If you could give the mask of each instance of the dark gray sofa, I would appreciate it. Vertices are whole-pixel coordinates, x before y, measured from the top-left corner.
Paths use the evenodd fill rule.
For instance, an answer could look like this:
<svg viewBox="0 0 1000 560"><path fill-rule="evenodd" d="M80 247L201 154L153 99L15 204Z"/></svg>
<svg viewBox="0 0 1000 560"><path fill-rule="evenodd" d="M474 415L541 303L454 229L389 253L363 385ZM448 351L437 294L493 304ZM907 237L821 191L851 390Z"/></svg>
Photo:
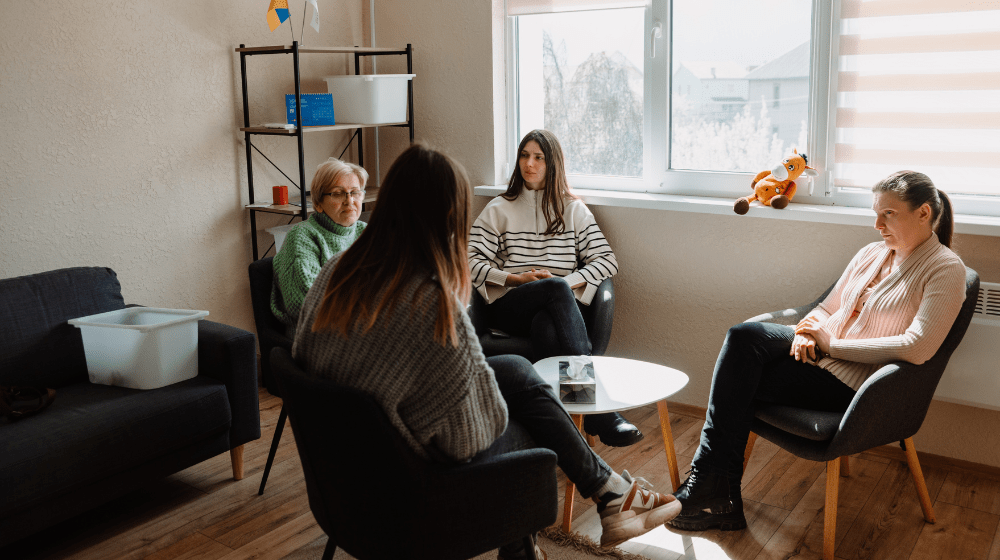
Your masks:
<svg viewBox="0 0 1000 560"><path fill-rule="evenodd" d="M151 482L230 450L235 478L242 477L242 445L260 437L255 338L251 332L205 320L198 321L198 376L160 389L143 391L89 383L81 332L66 320L125 307L118 278L112 269L80 267L0 280L0 385L26 385L54 388L57 393L53 404L38 414L16 422L0 421L0 546L16 541L48 526L77 515Z"/></svg>

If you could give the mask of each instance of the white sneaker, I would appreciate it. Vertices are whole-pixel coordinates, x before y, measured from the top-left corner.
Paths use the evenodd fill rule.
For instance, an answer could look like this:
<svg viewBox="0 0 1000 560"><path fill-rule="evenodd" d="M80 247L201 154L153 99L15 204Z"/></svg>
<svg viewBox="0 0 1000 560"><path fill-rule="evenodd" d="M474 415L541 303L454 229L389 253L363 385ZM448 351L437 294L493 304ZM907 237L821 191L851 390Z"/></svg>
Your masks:
<svg viewBox="0 0 1000 560"><path fill-rule="evenodd" d="M642 535L676 517L682 509L681 503L672 495L651 491L652 486L645 479L638 477L632 478L627 471L623 471L621 476L631 483L631 487L624 495L599 506L602 528L601 547L613 547L637 536Z"/></svg>

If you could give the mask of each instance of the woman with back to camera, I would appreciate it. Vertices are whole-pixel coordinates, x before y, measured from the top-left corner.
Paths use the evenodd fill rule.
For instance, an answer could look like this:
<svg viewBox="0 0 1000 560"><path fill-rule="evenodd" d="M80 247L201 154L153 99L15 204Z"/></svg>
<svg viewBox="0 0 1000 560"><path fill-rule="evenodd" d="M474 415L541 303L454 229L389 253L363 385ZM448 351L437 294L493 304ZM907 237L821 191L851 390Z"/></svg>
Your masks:
<svg viewBox="0 0 1000 560"><path fill-rule="evenodd" d="M473 225L469 249L473 285L487 303L487 321L489 325L509 334L530 336L536 360L559 355L591 355L591 346L581 309L590 304L601 282L619 272L615 255L587 206L572 193L567 182L562 149L556 137L548 130L533 130L523 138L518 148L518 163L510 179L507 191L489 202ZM644 437L639 430L617 413L584 416L584 430L608 445L623 447L636 443Z"/></svg>
<svg viewBox="0 0 1000 560"><path fill-rule="evenodd" d="M828 296L794 327L760 322L743 323L730 328L716 363L700 445L693 458L690 476L674 494L683 505L682 513L669 524L683 530L704 530L716 527L730 531L746 527L740 487L744 451L747 443L755 401L844 413L867 378L891 360L922 364L936 354L958 315L966 295L966 267L950 247L953 229L953 214L949 198L922 173L901 170L873 186L875 226L884 240L867 245L856 254Z"/></svg>
<svg viewBox="0 0 1000 560"><path fill-rule="evenodd" d="M315 212L304 222L299 223L289 231L280 250L273 260L274 279L271 298L271 311L285 326L292 337L302 304L320 269L331 257L349 247L364 231L366 223L359 220L368 176L367 171L357 165L331 158L318 167L312 182L310 196Z"/></svg>
<svg viewBox="0 0 1000 560"><path fill-rule="evenodd" d="M602 519L602 545L610 546L644 533L674 516L681 508L674 498L646 490L626 473L616 474L592 451L557 398L527 360L516 355L485 358L466 310L471 288L467 258L471 190L463 168L451 158L417 143L406 150L389 168L368 227L355 244L323 266L303 305L292 354L307 373L371 393L410 446L428 460L458 462L538 446L555 450L559 466L585 497L594 497ZM502 559L523 557L520 542L500 549ZM516 422L525 430L506 428Z"/></svg>

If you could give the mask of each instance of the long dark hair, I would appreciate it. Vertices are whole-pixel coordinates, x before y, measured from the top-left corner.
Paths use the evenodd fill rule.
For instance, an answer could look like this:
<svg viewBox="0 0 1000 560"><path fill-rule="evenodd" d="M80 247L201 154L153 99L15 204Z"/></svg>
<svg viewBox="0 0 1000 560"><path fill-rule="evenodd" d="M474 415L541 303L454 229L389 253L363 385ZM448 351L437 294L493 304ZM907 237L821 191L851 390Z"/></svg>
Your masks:
<svg viewBox="0 0 1000 560"><path fill-rule="evenodd" d="M872 189L872 193L891 192L908 205L911 211L915 210L926 202L932 211L932 227L941 243L950 249L954 228L954 222L952 206L948 195L936 187L928 176L919 172L905 170L894 173L877 183Z"/></svg>
<svg viewBox="0 0 1000 560"><path fill-rule="evenodd" d="M571 191L567 182L563 152L560 143L552 132L542 129L536 129L526 134L518 146L517 155L517 162L508 184L508 188L501 196L507 200L514 201L526 187L519 165L522 152L530 141L536 142L540 147L545 159L546 171L544 179L543 202L542 208L547 226L545 236L565 232L565 224L563 216L566 200L578 198Z"/></svg>
<svg viewBox="0 0 1000 560"><path fill-rule="evenodd" d="M457 348L459 341L455 320L458 310L467 305L471 294L471 285L468 260L469 215L471 211L471 190L464 167L451 158L418 142L405 150L390 167L384 180L368 225L356 242L342 255L329 279L312 331L330 328L346 337L354 325L360 324L364 332L372 328L379 314L384 311L392 313L402 296L402 288L407 280L420 273L436 275L436 282L427 283L431 289L422 296L438 295L438 308L434 339L443 345L450 341Z"/></svg>

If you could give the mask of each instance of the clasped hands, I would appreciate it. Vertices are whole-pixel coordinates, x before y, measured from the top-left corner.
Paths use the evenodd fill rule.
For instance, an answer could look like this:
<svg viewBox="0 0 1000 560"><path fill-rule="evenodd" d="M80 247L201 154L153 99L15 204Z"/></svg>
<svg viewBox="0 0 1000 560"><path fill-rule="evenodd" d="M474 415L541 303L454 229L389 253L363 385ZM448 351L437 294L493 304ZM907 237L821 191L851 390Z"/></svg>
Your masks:
<svg viewBox="0 0 1000 560"><path fill-rule="evenodd" d="M823 329L820 321L813 317L806 317L795 326L795 336L791 345L790 354L798 361L809 363L814 363L823 355L829 353L831 337L827 331Z"/></svg>
<svg viewBox="0 0 1000 560"><path fill-rule="evenodd" d="M529 271L508 275L505 285L511 287L517 287L541 279L551 278L555 276L550 271L543 269L532 269ZM574 289L585 284L585 282L581 282L576 285L570 287Z"/></svg>

